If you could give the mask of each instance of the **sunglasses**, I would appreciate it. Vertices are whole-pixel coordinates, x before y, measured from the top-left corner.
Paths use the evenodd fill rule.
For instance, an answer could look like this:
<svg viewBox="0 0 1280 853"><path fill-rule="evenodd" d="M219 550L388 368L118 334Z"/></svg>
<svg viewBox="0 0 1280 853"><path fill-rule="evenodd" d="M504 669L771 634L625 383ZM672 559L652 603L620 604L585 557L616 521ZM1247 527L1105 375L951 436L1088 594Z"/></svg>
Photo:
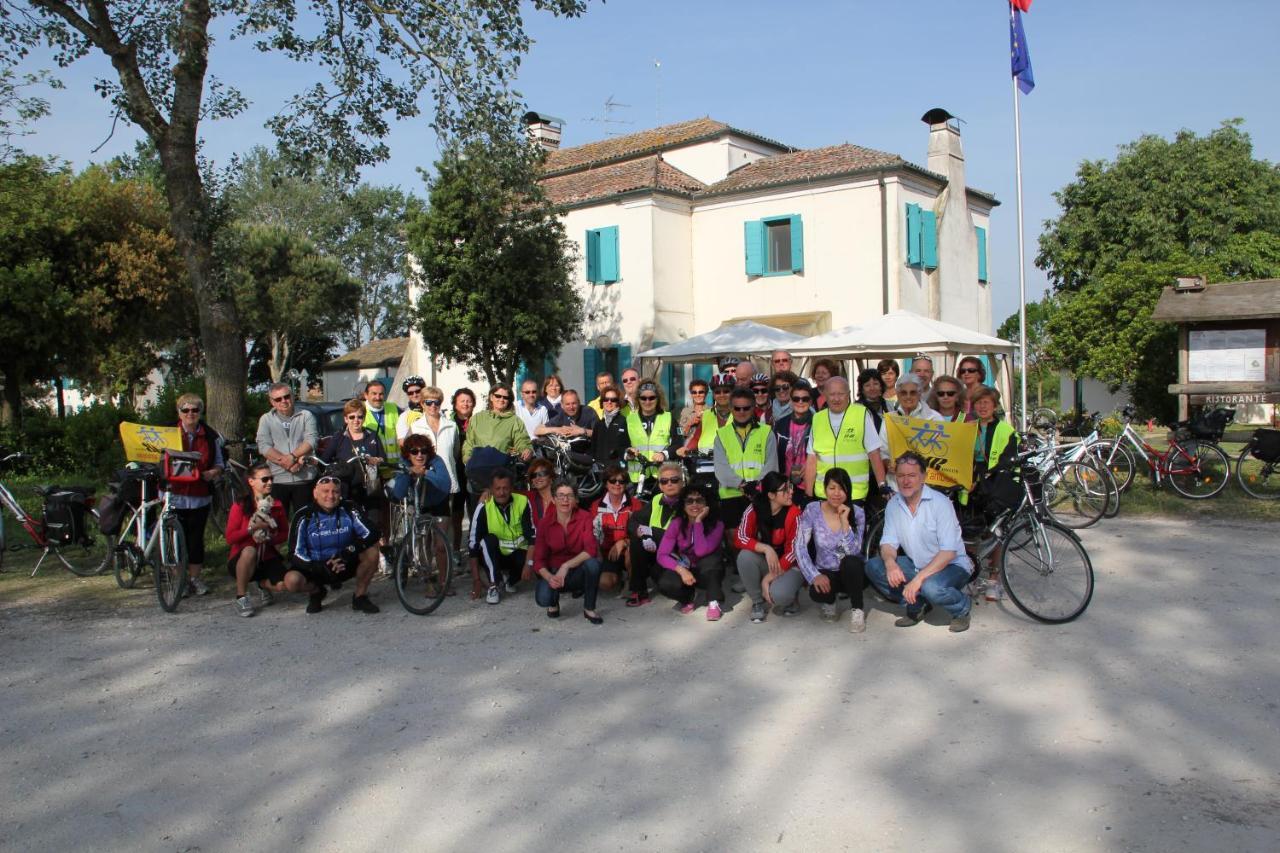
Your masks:
<svg viewBox="0 0 1280 853"><path fill-rule="evenodd" d="M271 483L275 480L273 476L266 476L257 478L257 481L261 483Z"/></svg>
<svg viewBox="0 0 1280 853"><path fill-rule="evenodd" d="M810 402L812 397L807 395L803 396L793 395L790 398L793 403L796 402Z"/></svg>
<svg viewBox="0 0 1280 853"><path fill-rule="evenodd" d="M199 414L202 410L198 407L184 407L178 410L183 414Z"/></svg>
<svg viewBox="0 0 1280 853"><path fill-rule="evenodd" d="M326 475L320 477L317 481L317 485L334 484L340 485L341 481L338 477L330 475Z"/></svg>
<svg viewBox="0 0 1280 853"><path fill-rule="evenodd" d="M970 367L959 368L958 373L962 374L969 373L979 373L980 371L978 368Z"/></svg>
<svg viewBox="0 0 1280 853"><path fill-rule="evenodd" d="M422 393L423 389L419 387L412 387L406 391L406 394L410 396L416 395Z"/></svg>
<svg viewBox="0 0 1280 853"><path fill-rule="evenodd" d="M277 397L272 397L271 402L275 403L279 403L291 400L292 398L292 394L288 394Z"/></svg>
<svg viewBox="0 0 1280 853"><path fill-rule="evenodd" d="M615 397L609 397L605 398L602 398L602 403L611 403L616 404L620 402L619 398Z"/></svg>
<svg viewBox="0 0 1280 853"><path fill-rule="evenodd" d="M423 448L415 448L408 451L409 456L415 456L426 455L426 450Z"/></svg>
<svg viewBox="0 0 1280 853"><path fill-rule="evenodd" d="M640 401L648 401L650 402L655 401L659 398L655 395L642 395L637 398Z"/></svg>
<svg viewBox="0 0 1280 853"><path fill-rule="evenodd" d="M634 377L628 378L624 377L622 380L625 384L629 384L634 383L639 381L639 377Z"/></svg>
<svg viewBox="0 0 1280 853"><path fill-rule="evenodd" d="M428 399L423 401L423 406L438 406L442 405L442 400L438 399Z"/></svg>
<svg viewBox="0 0 1280 853"><path fill-rule="evenodd" d="M935 394L939 397L953 397L957 395L956 391L935 390Z"/></svg>
<svg viewBox="0 0 1280 853"><path fill-rule="evenodd" d="M512 395L497 394L493 394L492 397L497 400L509 401L512 399Z"/></svg>
<svg viewBox="0 0 1280 853"><path fill-rule="evenodd" d="M551 473L544 470L539 470L529 475L531 479L547 478L551 477Z"/></svg>
<svg viewBox="0 0 1280 853"><path fill-rule="evenodd" d="M720 387L715 389L713 393L717 395L725 394L726 395L731 393L733 389L725 387Z"/></svg>
<svg viewBox="0 0 1280 853"><path fill-rule="evenodd" d="M617 485L624 485L629 481L625 478L619 477L615 477L607 480L607 483Z"/></svg>
<svg viewBox="0 0 1280 853"><path fill-rule="evenodd" d="M754 411L755 407L753 406L733 406L733 411L742 412L749 412Z"/></svg>
<svg viewBox="0 0 1280 853"><path fill-rule="evenodd" d="M708 392L704 389L691 389L690 392L691 395L697 395L704 396Z"/></svg>
<svg viewBox="0 0 1280 853"><path fill-rule="evenodd" d="M769 387L765 386L753 386L752 389L753 393L757 395L766 394L770 393Z"/></svg>
<svg viewBox="0 0 1280 853"><path fill-rule="evenodd" d="M691 496L685 500L685 506L701 505L705 505L706 501L703 497Z"/></svg>
<svg viewBox="0 0 1280 853"><path fill-rule="evenodd" d="M344 418L346 420L363 420L363 415L356 413L350 413L352 414L345 415Z"/></svg>
<svg viewBox="0 0 1280 853"><path fill-rule="evenodd" d="M659 478L658 482L661 485L666 485L679 484L683 483L682 478L676 477L670 477L668 478Z"/></svg>

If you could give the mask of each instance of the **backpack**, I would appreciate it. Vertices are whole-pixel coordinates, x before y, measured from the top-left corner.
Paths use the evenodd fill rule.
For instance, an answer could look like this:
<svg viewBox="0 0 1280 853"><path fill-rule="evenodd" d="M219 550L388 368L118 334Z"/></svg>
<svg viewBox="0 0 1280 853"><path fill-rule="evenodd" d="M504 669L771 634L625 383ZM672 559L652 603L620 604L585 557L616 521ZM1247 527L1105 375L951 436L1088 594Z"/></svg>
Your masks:
<svg viewBox="0 0 1280 853"><path fill-rule="evenodd" d="M47 492L44 499L42 524L45 538L52 543L63 545L86 541L85 516L88 511L87 502L90 496L90 490L82 487L61 487L55 486Z"/></svg>

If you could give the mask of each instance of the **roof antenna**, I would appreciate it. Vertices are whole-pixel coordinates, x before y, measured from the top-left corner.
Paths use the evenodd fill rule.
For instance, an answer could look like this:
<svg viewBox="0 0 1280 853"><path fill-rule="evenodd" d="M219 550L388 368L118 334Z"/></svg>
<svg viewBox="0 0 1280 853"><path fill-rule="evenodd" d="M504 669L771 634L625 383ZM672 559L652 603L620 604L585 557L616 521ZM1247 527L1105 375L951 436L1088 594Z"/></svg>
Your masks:
<svg viewBox="0 0 1280 853"><path fill-rule="evenodd" d="M606 136L613 136L624 135L621 131L609 130L608 125L633 125L635 121L614 118L615 111L620 108L630 108L630 105L615 101L614 95L609 95L604 104L604 117L595 117L583 119L584 121L598 123L606 125Z"/></svg>
<svg viewBox="0 0 1280 853"><path fill-rule="evenodd" d="M656 58L653 61L655 69L655 127L660 127L662 124L661 116L662 98L662 76L661 71L662 65L660 60Z"/></svg>

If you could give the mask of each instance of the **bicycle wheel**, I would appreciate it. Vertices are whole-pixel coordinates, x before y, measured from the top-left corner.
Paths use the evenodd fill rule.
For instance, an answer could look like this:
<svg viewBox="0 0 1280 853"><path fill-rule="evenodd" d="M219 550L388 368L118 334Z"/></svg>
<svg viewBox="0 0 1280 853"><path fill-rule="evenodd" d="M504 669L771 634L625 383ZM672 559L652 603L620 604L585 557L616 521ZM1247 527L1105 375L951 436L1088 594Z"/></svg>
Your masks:
<svg viewBox="0 0 1280 853"><path fill-rule="evenodd" d="M1015 605L1029 617L1050 624L1066 623L1076 618L1088 607L1094 588L1094 575L1088 554L1074 533L1056 522L1026 515L1014 523L1006 535L1000 558L1000 573L1004 588Z"/></svg>
<svg viewBox="0 0 1280 853"><path fill-rule="evenodd" d="M227 477L225 476L213 482L211 489L212 497L210 515L217 529L225 532L231 505L235 502L234 491Z"/></svg>
<svg viewBox="0 0 1280 853"><path fill-rule="evenodd" d="M1104 514L1103 518L1115 518L1119 513L1121 498L1121 494L1117 483L1111 470L1104 465L1099 464L1099 469L1102 473L1106 481L1109 492L1109 500L1106 512Z"/></svg>
<svg viewBox="0 0 1280 853"><path fill-rule="evenodd" d="M1225 488L1230 474L1230 463L1224 451L1215 444L1202 442L1189 442L1184 445L1172 444L1167 464L1169 465L1168 480L1175 490L1185 497L1193 499L1205 499L1215 496Z"/></svg>
<svg viewBox="0 0 1280 853"><path fill-rule="evenodd" d="M883 513L876 512L870 519L864 536L863 547L863 554L864 562L879 555L879 540L883 531Z"/></svg>
<svg viewBox="0 0 1280 853"><path fill-rule="evenodd" d="M1118 491L1122 492L1128 489L1134 478L1134 461L1131 451L1118 441L1112 440L1101 440L1089 446L1088 452L1104 466L1109 470L1115 480Z"/></svg>
<svg viewBox="0 0 1280 853"><path fill-rule="evenodd" d="M419 526L403 544L397 556L394 575L397 594L405 610L418 615L426 615L438 608L446 596L453 570L453 559L443 529L435 521Z"/></svg>
<svg viewBox="0 0 1280 853"><path fill-rule="evenodd" d="M1241 452L1236 462L1236 474L1238 485L1250 496L1264 500L1272 500L1280 498L1280 466L1275 462L1265 462L1251 456L1252 444L1248 444Z"/></svg>
<svg viewBox="0 0 1280 853"><path fill-rule="evenodd" d="M134 587L143 567L143 563L140 552L134 544L121 545L113 554L114 573L118 586L123 589L130 589Z"/></svg>
<svg viewBox="0 0 1280 853"><path fill-rule="evenodd" d="M54 545L51 549L58 560L72 573L81 577L95 576L108 570L112 551L110 539L102 534L98 526L99 517L96 509L90 509L85 516L85 529L81 531L79 541L63 545Z"/></svg>
<svg viewBox="0 0 1280 853"><path fill-rule="evenodd" d="M1044 503L1051 516L1062 525L1074 529L1081 529L1091 526L1103 517L1110 503L1110 490L1103 474L1094 464L1083 458L1078 461L1056 462L1043 476Z"/></svg>
<svg viewBox="0 0 1280 853"><path fill-rule="evenodd" d="M168 517L163 519L157 533L162 538L157 544L157 551L154 563L157 596L161 607L167 612L173 612L177 607L186 589L188 563L185 536L181 525L175 517Z"/></svg>

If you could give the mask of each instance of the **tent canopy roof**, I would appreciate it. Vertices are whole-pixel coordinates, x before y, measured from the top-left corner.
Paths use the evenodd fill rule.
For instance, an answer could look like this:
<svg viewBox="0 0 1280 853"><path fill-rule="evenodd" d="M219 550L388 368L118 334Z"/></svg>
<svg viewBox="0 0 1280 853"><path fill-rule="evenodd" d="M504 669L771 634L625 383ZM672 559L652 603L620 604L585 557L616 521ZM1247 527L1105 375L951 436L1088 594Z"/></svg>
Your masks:
<svg viewBox="0 0 1280 853"><path fill-rule="evenodd" d="M745 321L721 327L676 343L648 350L639 354L638 358L652 358L678 362L708 361L724 355L767 355L778 349L793 350L796 344L805 340L802 336L751 321Z"/></svg>
<svg viewBox="0 0 1280 853"><path fill-rule="evenodd" d="M908 356L920 352L1003 353L1011 356L1014 346L1011 342L942 321L930 319L906 310L897 310L863 324L848 326L805 339L790 346L789 351L795 356L849 355L858 357L875 356Z"/></svg>

